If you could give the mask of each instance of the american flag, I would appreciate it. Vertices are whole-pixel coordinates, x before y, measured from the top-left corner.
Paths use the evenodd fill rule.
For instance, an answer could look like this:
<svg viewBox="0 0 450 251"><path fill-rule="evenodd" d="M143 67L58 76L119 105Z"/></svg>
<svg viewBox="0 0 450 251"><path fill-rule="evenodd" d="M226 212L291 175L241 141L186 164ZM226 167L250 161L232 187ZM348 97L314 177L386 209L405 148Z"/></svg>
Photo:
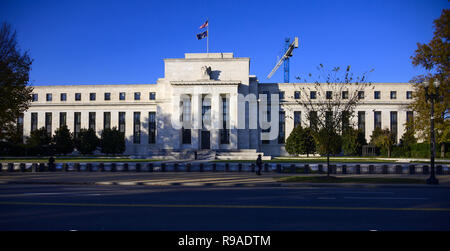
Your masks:
<svg viewBox="0 0 450 251"><path fill-rule="evenodd" d="M200 29L204 28L208 26L208 20L198 28Z"/></svg>

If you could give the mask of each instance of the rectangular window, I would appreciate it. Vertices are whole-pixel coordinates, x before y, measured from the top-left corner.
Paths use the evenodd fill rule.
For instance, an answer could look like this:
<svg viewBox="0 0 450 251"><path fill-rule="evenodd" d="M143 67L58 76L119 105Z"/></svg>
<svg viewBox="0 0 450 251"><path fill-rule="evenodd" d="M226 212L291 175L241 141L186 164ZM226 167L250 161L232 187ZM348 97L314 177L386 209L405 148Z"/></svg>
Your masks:
<svg viewBox="0 0 450 251"><path fill-rule="evenodd" d="M333 124L333 112L331 111L326 111L325 114L325 125L327 128L331 128Z"/></svg>
<svg viewBox="0 0 450 251"><path fill-rule="evenodd" d="M52 113L50 112L46 112L45 115L45 129L48 135L51 136L52 134Z"/></svg>
<svg viewBox="0 0 450 251"><path fill-rule="evenodd" d="M414 120L413 111L407 111L406 115L407 123L414 122Z"/></svg>
<svg viewBox="0 0 450 251"><path fill-rule="evenodd" d="M220 129L220 144L229 144L230 142L230 130L228 126L229 120L229 103L227 97L222 97L222 129Z"/></svg>
<svg viewBox="0 0 450 251"><path fill-rule="evenodd" d="M315 131L316 131L318 127L317 128L318 119L317 115L317 111L311 111L309 112L310 128Z"/></svg>
<svg viewBox="0 0 450 251"><path fill-rule="evenodd" d="M374 111L374 128L381 128L381 111Z"/></svg>
<svg viewBox="0 0 450 251"><path fill-rule="evenodd" d="M149 100L155 100L156 98L156 93L154 92L150 92L149 95Z"/></svg>
<svg viewBox="0 0 450 251"><path fill-rule="evenodd" d="M397 115L397 111L391 111L390 114L390 128L391 132L394 136L394 141L397 142L398 127L397 123L398 123Z"/></svg>
<svg viewBox="0 0 450 251"><path fill-rule="evenodd" d="M125 133L125 112L119 112L119 131L123 133Z"/></svg>
<svg viewBox="0 0 450 251"><path fill-rule="evenodd" d="M316 99L317 98L317 94L316 91L310 91L310 99Z"/></svg>
<svg viewBox="0 0 450 251"><path fill-rule="evenodd" d="M348 99L349 98L349 94L348 91L342 91L342 99Z"/></svg>
<svg viewBox="0 0 450 251"><path fill-rule="evenodd" d="M140 100L141 94L140 92L134 92L134 100Z"/></svg>
<svg viewBox="0 0 450 251"><path fill-rule="evenodd" d="M66 101L67 99L67 93L61 93L60 96L60 101Z"/></svg>
<svg viewBox="0 0 450 251"><path fill-rule="evenodd" d="M381 98L381 94L380 91L374 91L374 99L380 99Z"/></svg>
<svg viewBox="0 0 450 251"><path fill-rule="evenodd" d="M59 117L60 118L59 122L60 122L59 124L60 128L67 125L67 113L65 112L60 112Z"/></svg>
<svg viewBox="0 0 450 251"><path fill-rule="evenodd" d="M149 112L148 122L149 124L149 134L148 143L151 144L155 144L156 142L156 112Z"/></svg>
<svg viewBox="0 0 450 251"><path fill-rule="evenodd" d="M46 96L46 101L52 101L52 94L51 93L47 93Z"/></svg>
<svg viewBox="0 0 450 251"><path fill-rule="evenodd" d="M77 138L79 134L81 127L81 112L75 112L74 115L74 138Z"/></svg>
<svg viewBox="0 0 450 251"><path fill-rule="evenodd" d="M406 114L406 120L407 124L406 126L406 130L409 130L414 129L414 118L413 111L407 111Z"/></svg>
<svg viewBox="0 0 450 251"><path fill-rule="evenodd" d="M279 100L284 100L285 94L286 93L282 91L280 92L279 93Z"/></svg>
<svg viewBox="0 0 450 251"><path fill-rule="evenodd" d="M299 124L301 127L301 111L294 111L294 128L298 126Z"/></svg>
<svg viewBox="0 0 450 251"><path fill-rule="evenodd" d="M32 102L37 102L38 100L38 94L34 93L33 95L32 93Z"/></svg>
<svg viewBox="0 0 450 251"><path fill-rule="evenodd" d="M364 136L365 134L365 111L358 111L358 128L363 134Z"/></svg>
<svg viewBox="0 0 450 251"><path fill-rule="evenodd" d="M88 122L89 126L89 129L91 129L95 131L96 129L96 112L89 112L89 122L88 120L89 124Z"/></svg>
<svg viewBox="0 0 450 251"><path fill-rule="evenodd" d="M31 132L37 130L38 118L38 113L31 113Z"/></svg>
<svg viewBox="0 0 450 251"><path fill-rule="evenodd" d="M279 129L278 140L278 144L284 144L285 142L285 113L284 111L280 111L279 114Z"/></svg>
<svg viewBox="0 0 450 251"><path fill-rule="evenodd" d="M111 112L104 112L104 118L103 123L104 121L103 129L110 129L111 127Z"/></svg>
<svg viewBox="0 0 450 251"><path fill-rule="evenodd" d="M397 95L396 96L397 92L395 91L391 91L390 94L390 99L396 99Z"/></svg>
<svg viewBox="0 0 450 251"><path fill-rule="evenodd" d="M182 128L182 144L191 144L191 129L188 129Z"/></svg>
<svg viewBox="0 0 450 251"><path fill-rule="evenodd" d="M111 100L111 93L107 92L108 93L104 93L104 100L107 101Z"/></svg>
<svg viewBox="0 0 450 251"><path fill-rule="evenodd" d="M342 130L343 132L350 128L350 124L349 120L350 116L348 111L342 111Z"/></svg>
<svg viewBox="0 0 450 251"><path fill-rule="evenodd" d="M270 122L271 120L271 112L270 107L267 107L266 118L267 120L265 121ZM268 133L270 132L270 128L266 128L268 129L262 129L261 131L264 133ZM262 144L270 144L270 140L262 140Z"/></svg>
<svg viewBox="0 0 450 251"><path fill-rule="evenodd" d="M119 100L125 100L126 96L125 97L125 92L120 92L119 95Z"/></svg>
<svg viewBox="0 0 450 251"><path fill-rule="evenodd" d="M24 120L24 114L22 113L20 113L17 119L17 132L20 138L20 142L23 142L23 136Z"/></svg>
<svg viewBox="0 0 450 251"><path fill-rule="evenodd" d="M365 95L364 91L358 91L358 99L364 99Z"/></svg>
<svg viewBox="0 0 450 251"><path fill-rule="evenodd" d="M294 99L300 99L300 91L295 91L294 94Z"/></svg>
<svg viewBox="0 0 450 251"><path fill-rule="evenodd" d="M141 129L140 122L140 117L141 113L139 112L134 112L134 116L133 135L133 143L136 144L140 144Z"/></svg>
<svg viewBox="0 0 450 251"><path fill-rule="evenodd" d="M91 101L95 101L96 99L96 93L91 93L89 94L90 100Z"/></svg>
<svg viewBox="0 0 450 251"><path fill-rule="evenodd" d="M332 99L332 91L326 91L326 99Z"/></svg>
<svg viewBox="0 0 450 251"><path fill-rule="evenodd" d="M211 125L211 99L206 97L205 94L202 99L202 128L205 129L210 127Z"/></svg>
<svg viewBox="0 0 450 251"><path fill-rule="evenodd" d="M81 101L81 93L75 93L75 101Z"/></svg>
<svg viewBox="0 0 450 251"><path fill-rule="evenodd" d="M412 99L412 91L407 91L406 94L406 99Z"/></svg>

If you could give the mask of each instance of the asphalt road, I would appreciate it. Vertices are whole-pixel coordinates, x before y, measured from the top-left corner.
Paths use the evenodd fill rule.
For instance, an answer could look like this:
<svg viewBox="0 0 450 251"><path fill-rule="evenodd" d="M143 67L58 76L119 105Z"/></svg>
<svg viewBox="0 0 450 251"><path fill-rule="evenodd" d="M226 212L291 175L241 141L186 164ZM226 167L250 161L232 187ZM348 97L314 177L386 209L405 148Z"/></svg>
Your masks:
<svg viewBox="0 0 450 251"><path fill-rule="evenodd" d="M450 230L450 187L444 187L378 187L368 188L334 187L228 187L124 186L16 184L1 184L0 189L0 230L178 230L182 231L191 230L248 230L253 231L276 230Z"/></svg>

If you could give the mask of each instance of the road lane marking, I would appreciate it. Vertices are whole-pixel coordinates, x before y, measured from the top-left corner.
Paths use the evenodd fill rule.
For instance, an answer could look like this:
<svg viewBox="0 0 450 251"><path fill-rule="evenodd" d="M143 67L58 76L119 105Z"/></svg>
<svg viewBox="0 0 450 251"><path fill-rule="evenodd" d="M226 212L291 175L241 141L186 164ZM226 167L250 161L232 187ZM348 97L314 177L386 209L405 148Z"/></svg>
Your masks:
<svg viewBox="0 0 450 251"><path fill-rule="evenodd" d="M41 193L22 193L19 195L28 195L32 196L45 195L56 195L67 194L69 193L61 192L63 193L56 192L58 193L52 192L47 192L49 193L43 192Z"/></svg>
<svg viewBox="0 0 450 251"><path fill-rule="evenodd" d="M125 181L115 180L109 180L96 182L96 183L101 184L108 184L117 183L124 184L149 183L169 183L202 182L231 182L245 180L253 180L246 177L241 177L235 176L237 177L211 178L182 178L160 179L148 179L142 180L144 179L134 180ZM266 181L271 181L271 179L263 179ZM262 179L257 179L260 180L264 180Z"/></svg>
<svg viewBox="0 0 450 251"><path fill-rule="evenodd" d="M422 198L404 197L344 197L344 199L359 199L366 200L364 199L373 200L428 200L428 198Z"/></svg>
<svg viewBox="0 0 450 251"><path fill-rule="evenodd" d="M322 206L295 206L261 205L219 205L208 204L204 205L186 204L128 204L106 203L69 203L47 202L0 202L0 205L12 205L35 206L58 206L81 207L116 207L157 208L210 208L233 209L284 209L313 210L348 210L371 211L446 211L450 212L450 208L415 208L411 207L403 208L394 208L372 207L344 207Z"/></svg>

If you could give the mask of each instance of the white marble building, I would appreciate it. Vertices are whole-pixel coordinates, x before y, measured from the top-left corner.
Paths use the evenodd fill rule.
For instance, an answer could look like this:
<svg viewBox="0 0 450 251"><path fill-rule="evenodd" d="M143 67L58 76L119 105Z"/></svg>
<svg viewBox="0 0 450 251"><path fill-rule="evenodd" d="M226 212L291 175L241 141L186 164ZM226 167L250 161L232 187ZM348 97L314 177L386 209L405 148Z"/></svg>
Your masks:
<svg viewBox="0 0 450 251"><path fill-rule="evenodd" d="M29 110L24 114L23 123L24 136L28 136L33 129L44 127L52 134L62 124L66 124L71 131L75 132L82 128L93 128L99 135L105 127L117 127L126 134L126 154L143 156L168 155L176 153L213 152L218 155L234 154L253 155L260 151L266 156L274 156L287 155L284 149L284 142L294 127L294 122L309 125L302 107L295 100L299 86L312 85L305 83L259 83L256 76L250 75L250 58L237 58L231 53L186 53L184 58L164 59L165 71L164 77L157 80L156 84L82 85L34 86L34 100ZM407 110L407 106L412 100L412 86L408 83L375 83L370 91L366 91L364 100L357 105L354 118L355 123L364 129L367 141L376 125L397 130L397 139L401 138L407 117L414 114ZM251 106L257 103L258 94L267 93L280 95L279 106L282 112L280 118L282 123L276 122L284 128L279 135L282 139L277 138L269 141L261 141L261 129L250 127L259 118ZM243 105L237 101L242 96L249 102Z"/></svg>

